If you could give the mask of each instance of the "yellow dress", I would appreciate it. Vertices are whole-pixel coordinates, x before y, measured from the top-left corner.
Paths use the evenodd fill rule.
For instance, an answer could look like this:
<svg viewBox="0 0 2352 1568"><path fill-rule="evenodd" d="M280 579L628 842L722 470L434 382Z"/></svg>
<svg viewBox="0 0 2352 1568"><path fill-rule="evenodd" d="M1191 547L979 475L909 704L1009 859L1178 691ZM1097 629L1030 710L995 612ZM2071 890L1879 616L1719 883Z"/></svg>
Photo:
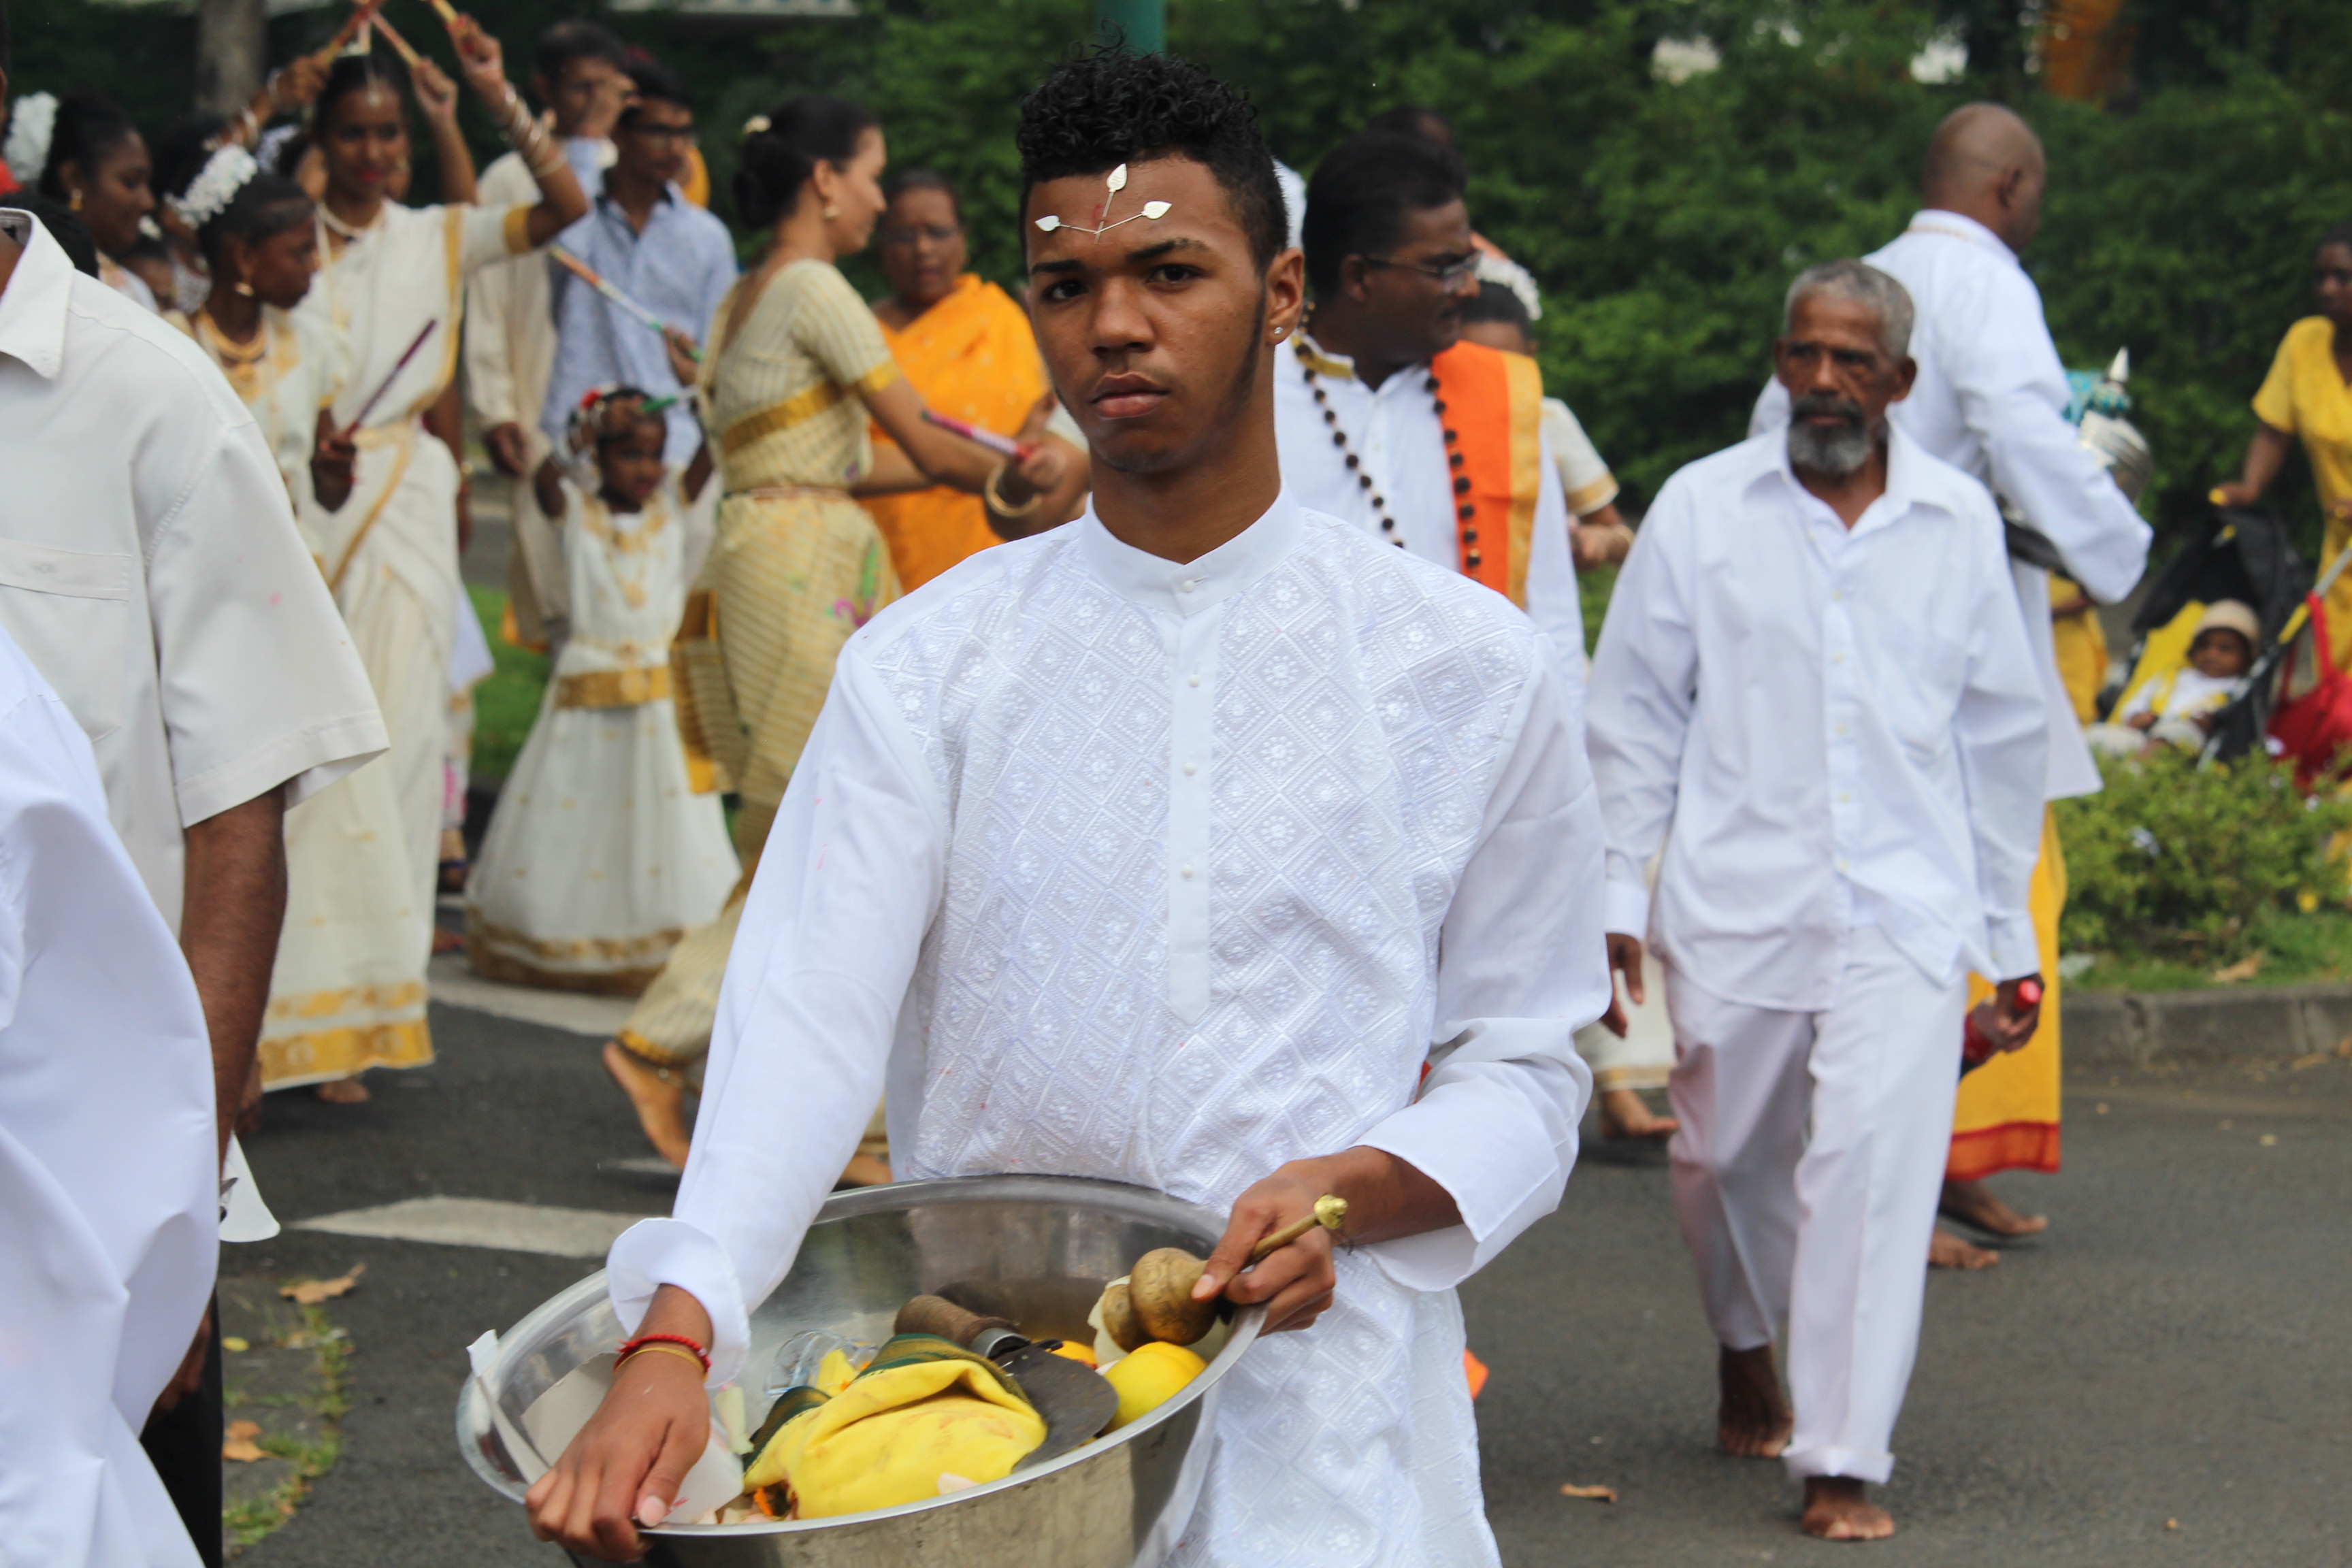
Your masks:
<svg viewBox="0 0 2352 1568"><path fill-rule="evenodd" d="M2252 405L2260 419L2273 429L2300 437L2311 465L2326 520L2321 569L2352 541L2352 395L2335 360L2335 325L2326 317L2317 316L2300 320L2289 330ZM2339 576L2326 598L2335 657L2340 668L2352 668L2352 572Z"/></svg>
<svg viewBox="0 0 2352 1568"><path fill-rule="evenodd" d="M899 372L870 310L831 264L803 258L774 272L739 329L728 333L740 281L719 308L721 331L707 362L699 396L724 489L715 541L680 641L713 625L725 671L725 703L688 702L681 717L689 753L726 763L741 798L734 841L744 870L719 919L688 933L616 1037L626 1049L663 1067L696 1062L706 1052L728 952L760 852L830 683L838 649L852 633L901 592L886 546L871 518L848 494L873 462L862 395L890 384Z"/></svg>
<svg viewBox="0 0 2352 1568"><path fill-rule="evenodd" d="M1048 385L1028 318L999 287L968 273L958 279L953 290L898 331L883 323L881 331L898 365L930 409L1006 436L1017 431ZM882 531L902 585L909 592L971 554L1002 542L988 523L984 504L978 496L943 486L903 494L870 498L862 502Z"/></svg>
<svg viewBox="0 0 2352 1568"><path fill-rule="evenodd" d="M2095 607L2086 604L2083 608L2069 614L2053 614L2053 651L2062 680L2079 722L2086 726L2097 721L2096 699L2106 679L2110 656ZM2053 605L2073 602L2083 597L2082 589L2069 580L2053 574L2048 583Z"/></svg>

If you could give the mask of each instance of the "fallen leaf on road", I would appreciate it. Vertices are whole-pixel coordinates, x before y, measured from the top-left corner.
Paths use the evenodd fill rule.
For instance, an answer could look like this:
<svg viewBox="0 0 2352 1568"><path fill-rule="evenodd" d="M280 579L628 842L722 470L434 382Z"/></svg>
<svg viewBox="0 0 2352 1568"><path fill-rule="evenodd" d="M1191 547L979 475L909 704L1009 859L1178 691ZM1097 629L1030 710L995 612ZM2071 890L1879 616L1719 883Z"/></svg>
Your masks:
<svg viewBox="0 0 2352 1568"><path fill-rule="evenodd" d="M222 1455L225 1460L243 1462L256 1461L268 1457L254 1440L262 1430L257 1423L239 1420L229 1424L226 1429Z"/></svg>
<svg viewBox="0 0 2352 1568"><path fill-rule="evenodd" d="M2215 984L2230 984L2253 978L2260 973L2265 954L2258 951L2240 962L2213 972L2210 978Z"/></svg>
<svg viewBox="0 0 2352 1568"><path fill-rule="evenodd" d="M2168 1531L2178 1530L2179 1528L2178 1519L2168 1519L2164 1528Z"/></svg>
<svg viewBox="0 0 2352 1568"><path fill-rule="evenodd" d="M338 1279L324 1280L308 1280L280 1287L280 1296L302 1305L316 1305L349 1293L367 1266L362 1262L354 1265L352 1270Z"/></svg>
<svg viewBox="0 0 2352 1568"><path fill-rule="evenodd" d="M1613 1503L1619 1498L1616 1489L1605 1485L1581 1486L1571 1483L1562 1485L1559 1489L1562 1496Z"/></svg>
<svg viewBox="0 0 2352 1568"><path fill-rule="evenodd" d="M230 1353L243 1353L250 1350L249 1342L243 1338L236 1336L224 1336L221 1341L222 1348Z"/></svg>

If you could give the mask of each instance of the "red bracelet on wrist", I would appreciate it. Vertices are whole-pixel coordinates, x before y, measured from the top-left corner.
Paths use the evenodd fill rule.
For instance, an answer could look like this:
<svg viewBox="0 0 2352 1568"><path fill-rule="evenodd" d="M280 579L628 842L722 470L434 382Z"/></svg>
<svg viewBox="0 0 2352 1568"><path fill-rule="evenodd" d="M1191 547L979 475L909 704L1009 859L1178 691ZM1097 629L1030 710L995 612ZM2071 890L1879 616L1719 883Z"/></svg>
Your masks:
<svg viewBox="0 0 2352 1568"><path fill-rule="evenodd" d="M684 1348L699 1363L707 1376L712 1366L708 1350L688 1336L674 1333L654 1332L640 1335L625 1342L619 1349L615 1362L616 1366L634 1353L652 1344L670 1344Z"/></svg>

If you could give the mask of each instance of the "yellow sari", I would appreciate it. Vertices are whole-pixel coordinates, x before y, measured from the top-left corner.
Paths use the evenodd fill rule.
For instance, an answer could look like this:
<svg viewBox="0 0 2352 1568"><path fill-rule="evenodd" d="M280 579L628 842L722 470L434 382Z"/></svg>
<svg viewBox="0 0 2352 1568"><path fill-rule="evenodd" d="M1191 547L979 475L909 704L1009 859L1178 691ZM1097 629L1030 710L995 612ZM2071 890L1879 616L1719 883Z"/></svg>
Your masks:
<svg viewBox="0 0 2352 1568"><path fill-rule="evenodd" d="M900 369L932 410L1007 436L1016 432L1048 385L1027 317L1003 289L968 273L958 279L953 290L899 331L881 323L883 334ZM908 592L1001 539L989 525L982 499L944 486L861 500L887 542L899 582ZM878 444L888 440L877 428L871 433Z"/></svg>

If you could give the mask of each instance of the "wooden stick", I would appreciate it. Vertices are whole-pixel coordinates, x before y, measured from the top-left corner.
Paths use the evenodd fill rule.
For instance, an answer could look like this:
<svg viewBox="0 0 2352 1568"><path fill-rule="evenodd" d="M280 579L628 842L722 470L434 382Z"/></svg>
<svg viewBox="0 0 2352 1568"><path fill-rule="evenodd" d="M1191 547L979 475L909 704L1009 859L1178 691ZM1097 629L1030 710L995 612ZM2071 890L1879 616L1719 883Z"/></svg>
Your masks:
<svg viewBox="0 0 2352 1568"><path fill-rule="evenodd" d="M422 56L409 45L384 17L379 16L374 18L374 26L389 41L413 74L421 64Z"/></svg>
<svg viewBox="0 0 2352 1568"><path fill-rule="evenodd" d="M383 380L362 405L354 419L343 433L343 439L351 439L363 425L367 416L383 398L438 324L437 320L428 321L398 360Z"/></svg>
<svg viewBox="0 0 2352 1568"><path fill-rule="evenodd" d="M968 422L940 414L927 407L922 412L922 418L927 422L1014 460L1026 460L1036 448Z"/></svg>
<svg viewBox="0 0 2352 1568"><path fill-rule="evenodd" d="M331 67L334 58L346 47L379 8L382 0L362 0L353 9L338 30L324 46L313 52L311 58L322 68Z"/></svg>
<svg viewBox="0 0 2352 1568"><path fill-rule="evenodd" d="M1317 1200L1313 1213L1262 1238L1252 1249L1249 1261L1255 1264L1318 1226L1336 1232L1340 1228L1347 1212L1346 1200L1328 1194Z"/></svg>
<svg viewBox="0 0 2352 1568"><path fill-rule="evenodd" d="M453 37L459 31L461 20L460 15L447 0L429 0Z"/></svg>

